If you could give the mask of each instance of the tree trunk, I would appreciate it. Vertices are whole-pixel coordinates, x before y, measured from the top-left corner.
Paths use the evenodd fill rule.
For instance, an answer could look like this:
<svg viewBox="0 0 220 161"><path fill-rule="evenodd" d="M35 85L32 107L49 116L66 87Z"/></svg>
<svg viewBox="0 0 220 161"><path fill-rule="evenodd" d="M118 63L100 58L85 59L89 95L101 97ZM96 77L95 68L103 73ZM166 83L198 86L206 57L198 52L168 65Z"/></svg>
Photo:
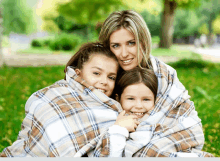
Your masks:
<svg viewBox="0 0 220 161"><path fill-rule="evenodd" d="M215 15L217 15L213 12L211 12L210 15L209 14L208 27L209 32L208 35L208 44L210 47L213 43L213 33L212 24L216 17ZM214 5L213 7L214 3L212 1L212 7L209 9L212 11L214 9Z"/></svg>
<svg viewBox="0 0 220 161"><path fill-rule="evenodd" d="M3 30L3 22L2 24L3 20L2 13L2 9L3 9L1 5L2 0L0 0L0 67L2 67L4 63L3 55L2 50L2 44Z"/></svg>
<svg viewBox="0 0 220 161"><path fill-rule="evenodd" d="M208 22L208 28L209 32L207 36L208 44L209 46L212 45L212 32L213 34L212 27L212 21L213 21L211 16L212 14L211 12L210 17L210 18Z"/></svg>
<svg viewBox="0 0 220 161"><path fill-rule="evenodd" d="M177 3L175 1L165 0L164 1L164 10L162 15L161 24L160 42L159 45L160 48L170 48L172 46L173 40L174 27L173 23L174 21L174 17L175 11L177 7Z"/></svg>

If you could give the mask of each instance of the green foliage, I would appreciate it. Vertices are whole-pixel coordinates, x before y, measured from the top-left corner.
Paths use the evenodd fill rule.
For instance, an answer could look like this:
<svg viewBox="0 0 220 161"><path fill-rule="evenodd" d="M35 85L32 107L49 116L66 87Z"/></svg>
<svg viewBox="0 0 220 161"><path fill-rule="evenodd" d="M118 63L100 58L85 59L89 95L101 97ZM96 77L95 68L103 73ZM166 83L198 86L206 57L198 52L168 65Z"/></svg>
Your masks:
<svg viewBox="0 0 220 161"><path fill-rule="evenodd" d="M61 16L62 15L66 17L65 18L72 20L76 23L79 24L88 24L93 25L100 21L104 20L109 14L115 10L119 9L123 4L122 3L120 0L110 0L106 1L102 0L94 0L89 2L89 4L87 0L69 0L69 1L61 3L57 5L57 10Z"/></svg>
<svg viewBox="0 0 220 161"><path fill-rule="evenodd" d="M216 29L213 28L217 26L212 25L217 18L220 12L219 1L220 0L203 0L203 4L202 2L201 7L196 10L195 11L197 15L200 19L201 22L200 23L201 28L199 30L200 33L208 34L209 33L215 33Z"/></svg>
<svg viewBox="0 0 220 161"><path fill-rule="evenodd" d="M54 39L49 43L49 48L52 50L56 50L54 51L61 50L72 50L76 48L82 41L82 37L80 37L80 36L76 34L72 34L62 33L63 34L56 35Z"/></svg>
<svg viewBox="0 0 220 161"><path fill-rule="evenodd" d="M7 36L3 36L2 39L2 47L9 47L10 46L8 37Z"/></svg>
<svg viewBox="0 0 220 161"><path fill-rule="evenodd" d="M174 0L177 4L179 8L186 9L193 9L199 7L203 1L208 1L206 0Z"/></svg>
<svg viewBox="0 0 220 161"><path fill-rule="evenodd" d="M46 39L44 40L43 41L43 46L49 46L50 42L51 44L51 39Z"/></svg>
<svg viewBox="0 0 220 161"><path fill-rule="evenodd" d="M213 22L212 24L213 28L213 33L218 34L220 34L220 14Z"/></svg>
<svg viewBox="0 0 220 161"><path fill-rule="evenodd" d="M49 32L54 33L60 32L60 29L59 28L53 20L45 20L45 21L42 26L42 29Z"/></svg>
<svg viewBox="0 0 220 161"><path fill-rule="evenodd" d="M207 35L209 32L208 27L209 26L205 23L199 27L198 31L200 34L204 34Z"/></svg>
<svg viewBox="0 0 220 161"><path fill-rule="evenodd" d="M193 35L198 33L198 29L200 25L200 21L199 18L194 11L190 10L186 10L181 9L177 10L175 17L174 26L174 37L177 38L185 37Z"/></svg>
<svg viewBox="0 0 220 161"><path fill-rule="evenodd" d="M160 37L158 36L152 36L152 44L158 44L160 40Z"/></svg>
<svg viewBox="0 0 220 161"><path fill-rule="evenodd" d="M0 101L0 122L1 126L0 141L0 152L6 147L11 145L17 138L19 132L21 128L21 124L25 116L25 111L24 107L26 102L30 95L36 91L52 84L58 80L63 79L64 75L64 66L54 67L41 67L33 68L35 67L14 68L6 66L0 69L0 94L1 92ZM205 134L205 144L203 150L209 152L213 154L217 157L220 157L220 140L219 136L220 130L220 112L219 107L220 101L220 97L219 93L220 89L219 85L220 79L219 75L220 71L220 64L216 64L214 69L210 64L208 66L204 66L204 68L190 68L190 71L187 67L183 68L181 66L183 65L178 65L174 68L177 70L179 80L181 81L188 91L191 96L191 100L194 102L196 110L198 114L202 121L204 134ZM174 66L171 62L169 65Z"/></svg>
<svg viewBox="0 0 220 161"><path fill-rule="evenodd" d="M31 42L31 46L34 47L42 47L42 43L38 40L37 39L33 39Z"/></svg>
<svg viewBox="0 0 220 161"><path fill-rule="evenodd" d="M4 34L9 34L10 32L21 33L27 34L32 32L36 30L36 25L34 21L33 14L33 10L29 7L27 5L26 0L3 0L2 4L3 6L3 20Z"/></svg>
<svg viewBox="0 0 220 161"><path fill-rule="evenodd" d="M38 54L36 55L41 54L70 54L72 55L74 51L64 51L62 50L58 51L54 51L56 50L52 51L49 47L50 46L43 46L45 47L35 48L37 47L32 47L27 49L16 51L20 54L29 54L27 55L32 54Z"/></svg>
<svg viewBox="0 0 220 161"><path fill-rule="evenodd" d="M149 29L152 36L158 36L160 32L161 27L160 22L161 24L161 15L154 15L150 13L147 11L143 11L141 14L145 21Z"/></svg>

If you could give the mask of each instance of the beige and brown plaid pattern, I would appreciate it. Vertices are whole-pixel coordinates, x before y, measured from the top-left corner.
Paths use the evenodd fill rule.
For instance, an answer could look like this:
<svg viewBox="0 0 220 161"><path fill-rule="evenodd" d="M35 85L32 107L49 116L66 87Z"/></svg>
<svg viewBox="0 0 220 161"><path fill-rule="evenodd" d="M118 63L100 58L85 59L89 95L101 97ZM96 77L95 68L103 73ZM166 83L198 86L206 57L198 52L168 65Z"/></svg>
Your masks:
<svg viewBox="0 0 220 161"><path fill-rule="evenodd" d="M114 124L118 114L122 109L118 102L114 101L87 84L75 74L74 70L69 67L66 77L67 81L62 80L33 94L26 103L26 116L22 124L22 129L19 134L18 140L14 142L11 146L4 149L0 156L17 157L39 156L46 157L80 157L87 153L89 156L98 157L109 157L109 138L108 127ZM198 117L193 104L190 100L187 91L179 81L175 70L162 62L151 56L151 63L158 80L158 91L155 108L147 113L143 118L135 133L131 133L124 150L124 157L177 157L179 153L183 152L187 154L194 153L201 157L213 156L211 154L201 151L204 143L204 135L202 129L201 121ZM134 139L140 131L147 134L142 136L143 140Z"/></svg>

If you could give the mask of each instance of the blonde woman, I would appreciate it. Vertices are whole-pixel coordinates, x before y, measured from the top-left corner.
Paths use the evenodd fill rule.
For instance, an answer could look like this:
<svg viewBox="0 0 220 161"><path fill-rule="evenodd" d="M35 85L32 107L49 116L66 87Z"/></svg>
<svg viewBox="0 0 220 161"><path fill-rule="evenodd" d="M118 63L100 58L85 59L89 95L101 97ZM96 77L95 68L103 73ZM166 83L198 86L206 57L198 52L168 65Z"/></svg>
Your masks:
<svg viewBox="0 0 220 161"><path fill-rule="evenodd" d="M211 154L201 151L204 143L204 136L201 121L196 112L193 102L189 100L188 92L178 79L176 70L151 55L151 36L148 28L143 18L137 12L130 10L121 11L113 12L105 21L102 26L99 37L99 40L115 54L122 69L126 71L134 68L137 66L144 68L152 69L157 77L158 83L158 89L154 109L145 114L144 119L137 127L135 132L130 133L122 156L129 157L155 157L159 156L172 157L191 157L212 156ZM147 136L143 139L142 135Z"/></svg>

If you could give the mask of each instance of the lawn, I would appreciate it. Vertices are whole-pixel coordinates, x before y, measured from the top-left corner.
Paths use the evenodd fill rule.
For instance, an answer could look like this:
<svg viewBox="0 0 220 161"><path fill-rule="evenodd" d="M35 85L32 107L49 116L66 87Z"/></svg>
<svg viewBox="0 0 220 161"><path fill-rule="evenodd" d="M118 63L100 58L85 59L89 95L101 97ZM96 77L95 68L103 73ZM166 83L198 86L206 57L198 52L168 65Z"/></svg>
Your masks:
<svg viewBox="0 0 220 161"><path fill-rule="evenodd" d="M0 69L0 122L1 126L0 139L0 152L6 147L13 143L16 139L21 126L21 123L25 115L24 107L26 101L31 94L36 91L53 83L58 80L62 79L64 76L64 66L48 67L28 67L18 68L8 67L4 66L4 67ZM203 128L205 135L205 139L206 141L203 150L209 152L213 154L217 157L220 157L220 136L219 138L220 130L220 107L219 109L220 101L220 95L219 93L220 89L219 85L220 81L220 64L205 63L201 61L189 61L185 60L174 64L169 64L177 70L178 77L183 84L188 89L191 96L191 100L194 101L195 106L199 116L202 120Z"/></svg>
<svg viewBox="0 0 220 161"><path fill-rule="evenodd" d="M152 55L155 56L168 56L172 57L172 56L184 58L190 58L195 56L195 53L194 53L187 48L183 49L184 48L180 47L182 45L180 45L174 44L176 45L172 45L172 47L170 49L156 48L152 50Z"/></svg>

